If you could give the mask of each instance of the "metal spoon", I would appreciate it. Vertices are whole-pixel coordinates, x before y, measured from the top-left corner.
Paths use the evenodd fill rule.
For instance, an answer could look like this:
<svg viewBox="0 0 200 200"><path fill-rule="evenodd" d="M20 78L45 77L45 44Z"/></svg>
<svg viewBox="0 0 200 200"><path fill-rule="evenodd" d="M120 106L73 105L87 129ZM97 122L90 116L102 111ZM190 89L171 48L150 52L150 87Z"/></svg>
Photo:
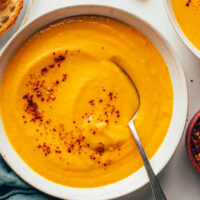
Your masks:
<svg viewBox="0 0 200 200"><path fill-rule="evenodd" d="M158 200L167 200L155 175L152 169L151 165L147 156L144 149L139 137L136 129L134 123L135 118L136 118L139 111L140 105L140 98L139 93L134 83L128 74L122 67L115 59L112 59L112 62L128 77L136 91L138 98L139 102L136 114L135 114L129 122L128 124L129 126L136 143L139 149L139 151L143 160L144 165L146 169L149 179L152 191L155 199Z"/></svg>

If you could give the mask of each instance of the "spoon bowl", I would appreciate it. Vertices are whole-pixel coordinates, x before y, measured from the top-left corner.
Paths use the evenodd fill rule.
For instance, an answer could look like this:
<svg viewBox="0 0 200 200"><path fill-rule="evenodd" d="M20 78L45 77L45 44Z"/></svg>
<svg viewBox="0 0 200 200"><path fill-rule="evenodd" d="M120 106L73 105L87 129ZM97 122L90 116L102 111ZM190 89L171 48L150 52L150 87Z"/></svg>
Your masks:
<svg viewBox="0 0 200 200"><path fill-rule="evenodd" d="M134 89L135 93L137 97L138 102L136 102L137 104L137 106L134 112L134 114L131 120L134 120L136 117L139 111L140 105L140 96L137 88L134 82L127 72L126 72L120 63L114 58L110 60L112 61L111 62L117 66L125 75L129 80L131 83Z"/></svg>
<svg viewBox="0 0 200 200"><path fill-rule="evenodd" d="M116 60L112 60L112 61L126 76L130 81L135 90L138 100L138 105L136 111L131 119L128 124L133 136L138 148L140 153L145 167L148 175L151 186L152 191L154 196L156 200L166 200L166 198L158 181L154 173L148 158L143 147L136 129L134 123L134 121L136 118L140 108L140 97L139 93L135 84L129 75L124 69Z"/></svg>

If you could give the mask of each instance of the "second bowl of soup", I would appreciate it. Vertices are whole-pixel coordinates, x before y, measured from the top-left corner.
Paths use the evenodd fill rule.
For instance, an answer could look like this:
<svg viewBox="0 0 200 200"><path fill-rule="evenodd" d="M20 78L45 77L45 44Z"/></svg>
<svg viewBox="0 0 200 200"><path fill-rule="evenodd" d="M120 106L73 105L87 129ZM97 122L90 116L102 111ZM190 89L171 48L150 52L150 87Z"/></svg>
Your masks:
<svg viewBox="0 0 200 200"><path fill-rule="evenodd" d="M171 21L175 29L187 47L199 58L200 58L200 39L199 41L200 33L200 23L199 25L200 17L200 5L198 0L165 0L165 2L168 14Z"/></svg>

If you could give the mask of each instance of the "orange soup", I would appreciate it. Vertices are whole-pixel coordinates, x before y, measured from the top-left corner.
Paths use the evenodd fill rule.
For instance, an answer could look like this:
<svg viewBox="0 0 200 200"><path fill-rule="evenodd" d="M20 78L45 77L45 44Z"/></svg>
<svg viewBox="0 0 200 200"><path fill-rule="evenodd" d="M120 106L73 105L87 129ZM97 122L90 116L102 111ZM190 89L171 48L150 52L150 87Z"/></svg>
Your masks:
<svg viewBox="0 0 200 200"><path fill-rule="evenodd" d="M200 6L200 1L198 0L171 0L172 7L177 21L180 27L185 35L191 42L196 48L200 50Z"/></svg>
<svg viewBox="0 0 200 200"><path fill-rule="evenodd" d="M120 68L121 67L127 72L136 86L140 96L140 109L134 123L147 153L150 159L159 148L167 133L171 118L173 105L173 98L172 85L167 67L160 53L147 37L132 27L116 20L100 17L80 17L65 20L49 26L35 34L18 49L11 59L5 71L1 85L1 114L5 130L11 144L23 161L36 172L42 176L57 183L73 187L95 187L110 184L123 179L137 171L143 164L138 150L128 126L129 121L135 113L138 107L138 97L131 81Z"/></svg>

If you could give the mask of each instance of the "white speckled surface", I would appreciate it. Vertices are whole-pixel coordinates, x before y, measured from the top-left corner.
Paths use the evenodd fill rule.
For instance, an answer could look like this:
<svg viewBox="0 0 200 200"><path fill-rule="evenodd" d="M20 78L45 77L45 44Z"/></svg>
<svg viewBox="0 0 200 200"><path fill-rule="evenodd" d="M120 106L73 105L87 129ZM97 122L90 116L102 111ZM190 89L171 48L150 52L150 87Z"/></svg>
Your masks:
<svg viewBox="0 0 200 200"><path fill-rule="evenodd" d="M81 0L34 0L27 22L32 19L46 12L63 6L79 4L99 4L108 5L123 9L128 11L134 13L150 23L165 36L175 50L181 62L187 79L189 94L189 112L188 119L190 120L194 113L196 113L200 108L200 60L196 57L187 49L174 30L169 20L162 0ZM185 133L178 148L178 149L170 162L158 177L168 199L171 200L196 200L200 199L200 175L194 170L187 157L185 146ZM120 199L122 200L153 200L149 184L133 194ZM2 43L2 38L0 38L0 50ZM26 4L29 0L25 0ZM193 79L193 82L189 81Z"/></svg>

